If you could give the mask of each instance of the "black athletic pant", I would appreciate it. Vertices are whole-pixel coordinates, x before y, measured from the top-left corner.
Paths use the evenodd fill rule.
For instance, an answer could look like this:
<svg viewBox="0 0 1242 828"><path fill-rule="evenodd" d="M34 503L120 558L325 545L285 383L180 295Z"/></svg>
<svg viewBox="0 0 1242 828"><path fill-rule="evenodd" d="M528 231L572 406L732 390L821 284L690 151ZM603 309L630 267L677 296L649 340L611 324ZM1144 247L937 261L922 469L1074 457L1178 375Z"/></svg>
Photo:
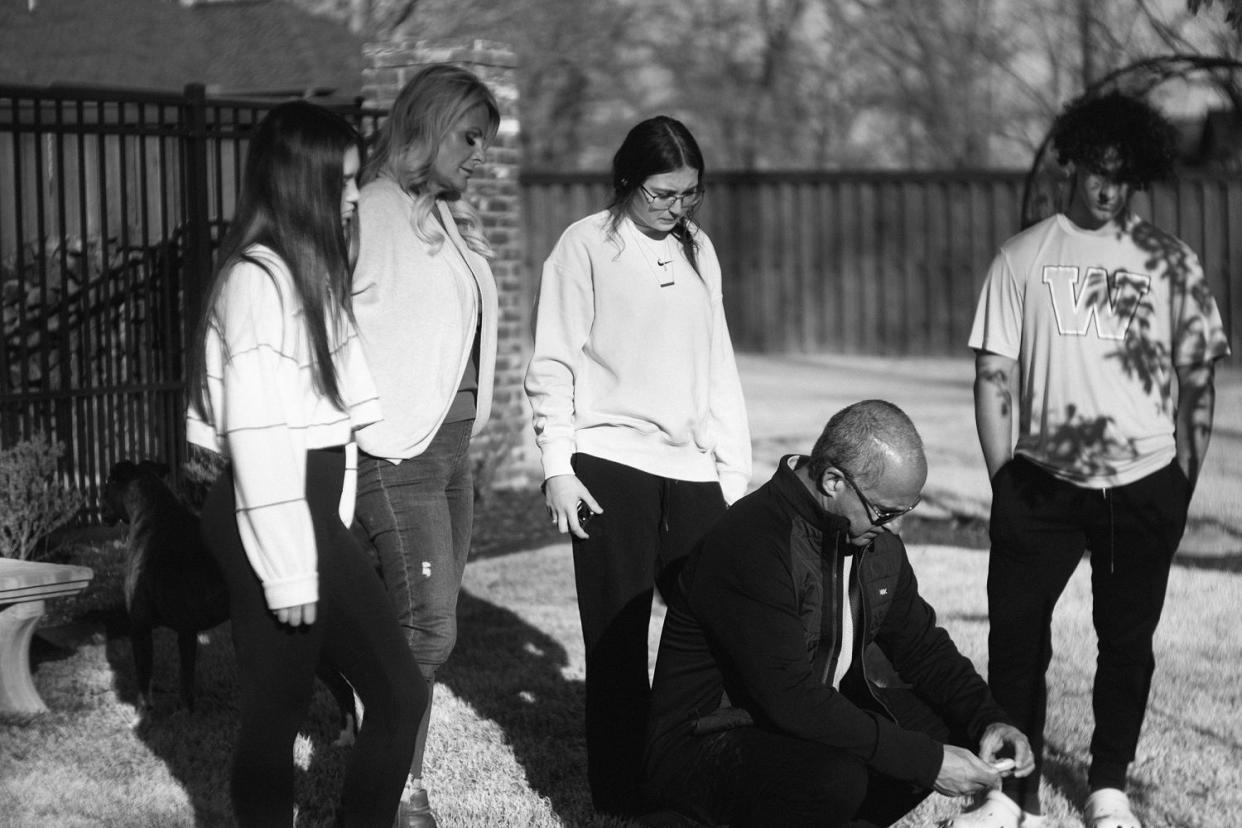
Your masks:
<svg viewBox="0 0 1242 828"><path fill-rule="evenodd" d="M658 586L666 603L676 599L671 586L687 553L727 508L718 482L689 482L658 477L625 465L578 453L573 460L575 473L604 510L587 523L588 540L572 539L577 595L586 652L586 734L589 782L595 810L617 814L632 813L641 808L637 787L640 774L650 696L648 668L648 633L654 586Z"/></svg>
<svg viewBox="0 0 1242 828"><path fill-rule="evenodd" d="M267 607L262 587L244 552L236 524L233 475L226 469L212 487L202 514L203 537L222 567L229 588L232 628L240 689L240 725L232 772L231 790L236 819L241 826L290 826L293 820L293 743L309 706L319 663L347 678L364 704L363 721L345 771L340 814L346 826L391 826L412 756L416 731L425 703L425 685L417 669L382 584L368 557L337 516L345 459L342 451L308 451L306 491L316 536L319 594L315 624L293 628L280 623Z"/></svg>
<svg viewBox="0 0 1242 828"><path fill-rule="evenodd" d="M656 777L650 780L648 790L653 800L710 825L727 825L731 828L865 828L893 825L926 798L932 791L882 775L867 767L862 759L835 748L751 725L686 739L661 759ZM928 733L938 740L948 739L948 727L922 705L925 721L901 723L906 727Z"/></svg>
<svg viewBox="0 0 1242 828"><path fill-rule="evenodd" d="M1129 485L1103 490L1081 488L1057 478L1020 456L1003 466L994 477L990 531L991 547L988 586L989 620L989 683L994 696L1030 740L1038 770L1024 780L1007 779L1003 790L1030 811L1039 813L1038 792L1047 701L1046 672L1052 656L1051 623L1054 606L1085 551L1091 550L1093 620L1099 643L1093 698L1095 729L1091 744L1090 787L1125 787L1126 766L1134 759L1154 669L1152 639L1161 615L1172 558L1183 533L1191 490L1176 462Z"/></svg>

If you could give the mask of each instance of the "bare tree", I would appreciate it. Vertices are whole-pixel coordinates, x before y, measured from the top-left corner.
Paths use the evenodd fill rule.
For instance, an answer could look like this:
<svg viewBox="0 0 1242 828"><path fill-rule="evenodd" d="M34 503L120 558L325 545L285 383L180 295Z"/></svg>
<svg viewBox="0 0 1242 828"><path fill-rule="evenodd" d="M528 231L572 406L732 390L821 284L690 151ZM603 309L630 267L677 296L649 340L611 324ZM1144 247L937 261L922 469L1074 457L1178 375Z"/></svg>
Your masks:
<svg viewBox="0 0 1242 828"><path fill-rule="evenodd" d="M827 162L832 154L825 147L839 143L846 132L856 93L849 80L860 74L848 65L849 47L835 40L816 0L688 0L676 5L646 3L637 33L651 83L641 99L640 109L666 109L686 120L701 138L716 165L746 168L794 167Z"/></svg>
<svg viewBox="0 0 1242 828"><path fill-rule="evenodd" d="M1227 7L1225 21L1231 25L1239 35L1242 35L1242 0L1222 0L1222 5ZM1211 7L1215 0L1187 0L1187 5L1192 14L1197 14L1201 7Z"/></svg>
<svg viewBox="0 0 1242 828"><path fill-rule="evenodd" d="M986 0L925 0L917 5L899 0L824 0L838 25L867 54L877 90L871 106L884 117L902 147L903 162L916 166L934 165L958 167L988 165L992 160L991 136L1003 115L998 82L999 71L1014 56L1012 30L1000 4Z"/></svg>
<svg viewBox="0 0 1242 828"><path fill-rule="evenodd" d="M310 11L345 22L353 33L368 38L384 35L398 29L413 15L421 0L292 0L298 5Z"/></svg>
<svg viewBox="0 0 1242 828"><path fill-rule="evenodd" d="M684 119L699 136L713 166L751 169L859 166L969 167L1026 165L1054 114L1090 82L1138 59L1171 51L1237 55L1242 44L1233 29L1242 0L1221 0L1225 16L1194 14L1211 0L698 0L291 0L313 10L334 15L368 39L476 37L505 41L519 53L524 148L530 166L548 168L603 167L629 124L661 111Z"/></svg>

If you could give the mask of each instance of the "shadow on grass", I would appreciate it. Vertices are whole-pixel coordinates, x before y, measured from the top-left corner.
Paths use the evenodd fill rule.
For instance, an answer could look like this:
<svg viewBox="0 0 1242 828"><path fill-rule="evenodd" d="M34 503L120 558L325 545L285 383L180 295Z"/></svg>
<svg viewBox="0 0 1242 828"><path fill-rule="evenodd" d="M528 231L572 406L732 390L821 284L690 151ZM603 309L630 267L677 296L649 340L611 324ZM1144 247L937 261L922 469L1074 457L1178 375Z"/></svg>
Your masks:
<svg viewBox="0 0 1242 828"><path fill-rule="evenodd" d="M1242 538L1235 534L1230 527L1218 521L1200 519L1191 522L1173 561L1173 566L1185 569L1230 573L1242 573ZM931 519L913 515L902 520L901 535L906 544L945 545L988 552L990 545L986 520L960 516L944 519Z"/></svg>
<svg viewBox="0 0 1242 828"><path fill-rule="evenodd" d="M1056 790L1070 803L1077 807L1081 807L1090 791L1085 780L1087 769L1081 758L1076 758L1061 745L1051 740L1046 740L1042 768L1042 784Z"/></svg>
<svg viewBox="0 0 1242 828"><path fill-rule="evenodd" d="M175 633L161 628L155 635L155 666L154 709L140 716L137 709L138 693L127 627L122 613L121 625L110 624L105 655L114 675L114 690L120 702L135 707L134 733L161 762L185 791L193 812L193 825L208 828L234 824L229 791L230 774L238 725L236 670L229 624L209 630L206 643L199 646L196 674L196 701L194 711L185 709L179 700L178 658ZM298 809L297 828L317 828L334 824L335 810L349 750L333 747L337 720L335 703L327 689L318 682L294 749L295 781L294 800Z"/></svg>
<svg viewBox="0 0 1242 828"><path fill-rule="evenodd" d="M1195 570L1201 570L1230 573L1242 573L1242 552L1230 553L1191 553L1179 552L1174 559L1174 566Z"/></svg>
<svg viewBox="0 0 1242 828"><path fill-rule="evenodd" d="M458 601L459 638L452 658L439 671L438 680L483 717L496 723L504 732L533 792L547 798L555 814L568 824L578 824L591 813L584 783L585 745L583 734L584 683L565 678L562 671L569 664L566 652L557 641L509 611L463 590Z"/></svg>

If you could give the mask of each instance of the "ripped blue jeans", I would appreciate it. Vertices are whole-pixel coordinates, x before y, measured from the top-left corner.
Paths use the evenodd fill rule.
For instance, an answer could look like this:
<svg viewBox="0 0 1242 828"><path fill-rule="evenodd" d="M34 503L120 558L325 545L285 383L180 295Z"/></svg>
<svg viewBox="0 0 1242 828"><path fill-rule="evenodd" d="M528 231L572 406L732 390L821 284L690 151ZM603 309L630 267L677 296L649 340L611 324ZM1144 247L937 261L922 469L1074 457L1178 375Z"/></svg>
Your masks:
<svg viewBox="0 0 1242 828"><path fill-rule="evenodd" d="M433 681L435 672L448 658L457 640L456 606L469 550L473 518L473 484L469 448L473 419L443 424L423 454L397 464L362 453L359 462L356 520L376 548L385 585L413 654L425 678Z"/></svg>

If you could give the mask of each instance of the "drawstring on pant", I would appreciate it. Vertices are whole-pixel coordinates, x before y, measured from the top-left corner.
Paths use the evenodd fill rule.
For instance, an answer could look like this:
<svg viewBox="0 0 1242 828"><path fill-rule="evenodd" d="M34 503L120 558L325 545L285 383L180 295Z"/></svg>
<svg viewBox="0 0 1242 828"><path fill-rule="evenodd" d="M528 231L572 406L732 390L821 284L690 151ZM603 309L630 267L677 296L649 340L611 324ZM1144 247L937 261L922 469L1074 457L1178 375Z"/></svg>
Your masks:
<svg viewBox="0 0 1242 828"><path fill-rule="evenodd" d="M1115 571L1115 518L1112 499L1109 496L1109 490L1106 488L1101 490L1101 493L1108 506L1109 528L1109 572L1111 576Z"/></svg>
<svg viewBox="0 0 1242 828"><path fill-rule="evenodd" d="M661 507L660 522L663 529L666 533L670 531L669 520L669 503L671 499L669 489L676 484L676 480L664 479L661 485Z"/></svg>

